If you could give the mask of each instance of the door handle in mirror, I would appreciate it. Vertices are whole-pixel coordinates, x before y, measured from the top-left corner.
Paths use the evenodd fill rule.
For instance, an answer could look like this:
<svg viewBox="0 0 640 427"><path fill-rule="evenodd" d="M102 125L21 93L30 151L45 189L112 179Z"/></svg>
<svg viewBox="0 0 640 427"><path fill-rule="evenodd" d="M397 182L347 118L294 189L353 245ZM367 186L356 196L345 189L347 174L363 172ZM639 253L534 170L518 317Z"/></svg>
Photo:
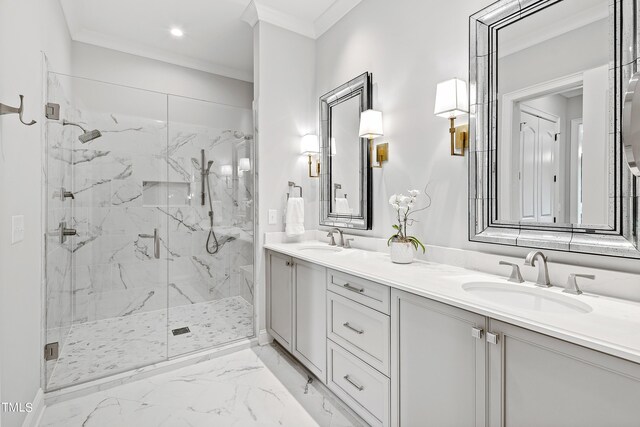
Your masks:
<svg viewBox="0 0 640 427"><path fill-rule="evenodd" d="M640 176L640 85L638 84L640 80L640 72L636 72L630 79L628 88L624 95L623 112L623 144L626 162L634 175Z"/></svg>

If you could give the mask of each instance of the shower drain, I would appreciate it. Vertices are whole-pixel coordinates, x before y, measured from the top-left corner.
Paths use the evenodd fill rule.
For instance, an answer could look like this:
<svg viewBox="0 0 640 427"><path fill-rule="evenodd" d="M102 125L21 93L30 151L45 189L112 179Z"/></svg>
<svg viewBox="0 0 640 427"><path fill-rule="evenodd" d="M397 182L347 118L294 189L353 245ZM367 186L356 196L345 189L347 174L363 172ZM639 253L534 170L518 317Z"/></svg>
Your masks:
<svg viewBox="0 0 640 427"><path fill-rule="evenodd" d="M187 327L183 327L175 329L172 330L172 334L175 336L184 334L189 333L190 333L190 329Z"/></svg>

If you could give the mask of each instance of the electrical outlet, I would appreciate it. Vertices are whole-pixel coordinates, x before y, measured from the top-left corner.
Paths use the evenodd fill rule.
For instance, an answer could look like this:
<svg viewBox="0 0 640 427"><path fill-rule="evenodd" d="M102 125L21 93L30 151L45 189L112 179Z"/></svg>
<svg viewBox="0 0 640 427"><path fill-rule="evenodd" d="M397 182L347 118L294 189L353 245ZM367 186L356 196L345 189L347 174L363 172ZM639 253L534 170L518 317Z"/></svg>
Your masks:
<svg viewBox="0 0 640 427"><path fill-rule="evenodd" d="M12 216L12 244L14 244L24 240L24 231L25 233L24 224L24 218L23 214L18 216Z"/></svg>
<svg viewBox="0 0 640 427"><path fill-rule="evenodd" d="M271 225L276 225L278 221L277 222L278 211L274 209L269 209L268 214L268 224Z"/></svg>

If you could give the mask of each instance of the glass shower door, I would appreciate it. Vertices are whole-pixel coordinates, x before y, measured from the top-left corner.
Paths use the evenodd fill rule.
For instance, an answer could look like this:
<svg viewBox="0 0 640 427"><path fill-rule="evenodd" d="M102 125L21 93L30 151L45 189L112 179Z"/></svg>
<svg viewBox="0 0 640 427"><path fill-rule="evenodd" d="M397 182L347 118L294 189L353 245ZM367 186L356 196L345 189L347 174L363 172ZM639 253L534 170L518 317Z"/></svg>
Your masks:
<svg viewBox="0 0 640 427"><path fill-rule="evenodd" d="M48 73L48 103L59 105L59 117L48 118L46 126L46 182L47 208L46 275L46 343L50 344L50 360L45 362L46 387L48 391L116 374L167 359L168 239L167 207L170 197L178 194L169 177L167 134L167 95L84 79Z"/></svg>
<svg viewBox="0 0 640 427"><path fill-rule="evenodd" d="M189 189L191 195L189 199L170 197L172 202L168 208L170 261L169 266L168 352L171 357L218 346L254 336L253 262L254 256L254 223L253 219L254 179L254 157L253 120L251 110L169 95L168 157L170 181Z"/></svg>

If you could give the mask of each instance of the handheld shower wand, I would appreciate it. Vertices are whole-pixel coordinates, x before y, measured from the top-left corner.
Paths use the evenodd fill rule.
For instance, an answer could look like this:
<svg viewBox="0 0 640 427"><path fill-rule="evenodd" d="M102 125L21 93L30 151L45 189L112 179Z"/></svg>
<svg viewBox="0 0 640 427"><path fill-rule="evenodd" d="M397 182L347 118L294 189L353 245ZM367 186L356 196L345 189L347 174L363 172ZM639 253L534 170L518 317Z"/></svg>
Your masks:
<svg viewBox="0 0 640 427"><path fill-rule="evenodd" d="M211 193L210 179L209 179L211 168L215 162L209 160L205 170L205 154L204 150L201 150L202 185L202 204L204 207L205 203L206 195L208 195L210 209L208 213L209 216L210 228L206 243L206 249L209 254L215 255L219 250L219 244L214 229L214 216ZM211 247L211 241L213 238L214 248ZM206 194L205 196L205 186L206 184Z"/></svg>

